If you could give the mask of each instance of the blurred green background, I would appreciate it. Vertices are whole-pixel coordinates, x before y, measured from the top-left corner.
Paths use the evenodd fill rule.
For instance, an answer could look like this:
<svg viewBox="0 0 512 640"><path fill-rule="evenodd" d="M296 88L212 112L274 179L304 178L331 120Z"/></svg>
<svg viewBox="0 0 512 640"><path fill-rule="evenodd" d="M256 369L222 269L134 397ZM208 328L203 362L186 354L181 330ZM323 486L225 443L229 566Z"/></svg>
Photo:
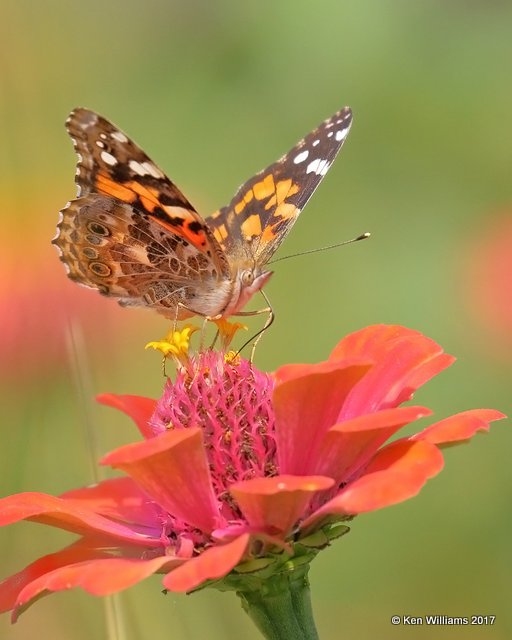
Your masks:
<svg viewBox="0 0 512 640"><path fill-rule="evenodd" d="M512 319L500 312L512 300L511 242L492 245L512 215L511 163L512 61L512 4L498 1L383 1L253 2L190 0L2 1L0 133L1 217L0 319L2 412L0 494L34 490L56 493L95 481L94 458L138 436L127 418L94 404L93 395L107 391L159 396L162 386L159 356L142 347L167 332L167 322L142 310L126 310L68 281L51 245L58 210L74 195L74 152L62 124L73 106L87 106L105 115L134 138L205 214L228 201L240 183L284 153L319 122L347 103L354 111L354 126L341 154L278 255L315 248L371 231L370 241L280 263L267 291L278 318L259 346L255 364L269 371L284 363L322 360L342 335L372 323L400 323L426 333L459 359L455 365L416 394L415 402L431 407L439 418L467 408L492 407L510 413ZM413 501L355 519L351 534L321 554L312 567L313 600L321 638L512 638L510 426L503 421L465 447L446 451L446 469ZM122 594L116 603L125 640L259 638L233 595L206 591L193 596L161 596L158 576ZM44 636L55 640L108 638L103 602L77 590L42 599L12 628L6 615L0 621L0 637L16 640ZM69 543L71 535L26 522L0 531L0 576L8 576L35 558ZM497 615L493 628L392 627L393 614Z"/></svg>

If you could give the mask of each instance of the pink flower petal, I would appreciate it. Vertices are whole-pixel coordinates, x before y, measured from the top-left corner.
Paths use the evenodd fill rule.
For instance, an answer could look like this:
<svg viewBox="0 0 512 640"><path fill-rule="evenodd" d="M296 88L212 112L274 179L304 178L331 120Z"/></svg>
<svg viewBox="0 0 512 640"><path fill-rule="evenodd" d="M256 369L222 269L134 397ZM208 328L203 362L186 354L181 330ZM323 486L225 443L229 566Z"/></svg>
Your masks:
<svg viewBox="0 0 512 640"><path fill-rule="evenodd" d="M105 596L121 591L139 582L160 570L166 564L169 568L173 564L177 564L182 561L164 556L160 556L152 559L124 558L109 558L85 561L70 565L63 566L41 576L28 584L19 594L13 614L13 621L37 599L50 593L78 587L95 596Z"/></svg>
<svg viewBox="0 0 512 640"><path fill-rule="evenodd" d="M254 530L272 535L286 535L304 512L313 497L317 492L331 488L335 484L331 478L320 476L298 476L281 475L273 477L264 477L236 483L230 488L230 492L234 497L248 522Z"/></svg>
<svg viewBox="0 0 512 640"><path fill-rule="evenodd" d="M314 469L315 473L334 478L338 484L345 481L352 476L367 463L376 452L391 436L405 425L420 418L431 414L430 410L423 407L400 407L402 408L386 409L370 414L361 416L336 425L327 432L317 457Z"/></svg>
<svg viewBox="0 0 512 640"><path fill-rule="evenodd" d="M74 500L88 507L96 513L119 521L128 523L132 526L146 526L154 529L156 536L161 532L162 512L155 503L130 477L117 477L102 481L98 484L69 491L59 497L68 500Z"/></svg>
<svg viewBox="0 0 512 640"><path fill-rule="evenodd" d="M168 589L175 592L187 592L199 586L205 581L223 578L241 561L248 546L250 538L249 534L244 534L227 544L212 546L198 556L186 562L166 575L163 581L164 586Z"/></svg>
<svg viewBox="0 0 512 640"><path fill-rule="evenodd" d="M477 431L488 431L490 427L490 422L506 418L505 414L495 410L485 409L478 410L470 410L453 415L430 426L410 438L410 440L423 441L439 445L454 445L469 441L475 435Z"/></svg>
<svg viewBox="0 0 512 640"><path fill-rule="evenodd" d="M286 374L286 381L277 385L274 391L273 400L276 419L276 435L279 471L283 474L309 475L316 461L319 448L327 429L338 422L340 413L346 398L354 386L369 371L366 366L349 366L344 368L337 363L331 364L325 362L325 366L301 366L303 371L310 371L304 378ZM276 375L280 380L280 369Z"/></svg>
<svg viewBox="0 0 512 640"><path fill-rule="evenodd" d="M0 499L0 526L6 525L25 519L53 526L86 536L99 535L109 536L127 542L131 545L152 546L161 546L161 541L157 538L139 533L131 528L106 518L83 506L74 501L70 501L42 493L32 492L25 492Z"/></svg>
<svg viewBox="0 0 512 640"><path fill-rule="evenodd" d="M9 611L15 607L20 592L30 583L41 576L50 572L60 567L86 560L96 559L109 557L107 553L99 549L93 548L88 548L76 543L68 547L55 553L40 558L26 567L21 571L7 578L0 582L0 612Z"/></svg>
<svg viewBox="0 0 512 640"><path fill-rule="evenodd" d="M153 414L156 406L156 400L144 397L132 395L100 394L95 399L100 403L118 409L126 414L134 420L140 432L144 438L150 438L154 436L154 432L149 425L149 421Z"/></svg>
<svg viewBox="0 0 512 640"><path fill-rule="evenodd" d="M350 483L335 497L310 516L304 523L304 529L308 529L326 516L332 514L348 516L380 509L403 501L416 495L428 479L439 473L443 466L442 454L435 446L425 442L412 442L403 440L395 442L380 450L361 477Z"/></svg>
<svg viewBox="0 0 512 640"><path fill-rule="evenodd" d="M170 430L145 441L124 446L105 456L101 462L123 470L131 476L164 510L205 532L210 532L219 526L219 509L212 486L201 430L197 427L188 429Z"/></svg>

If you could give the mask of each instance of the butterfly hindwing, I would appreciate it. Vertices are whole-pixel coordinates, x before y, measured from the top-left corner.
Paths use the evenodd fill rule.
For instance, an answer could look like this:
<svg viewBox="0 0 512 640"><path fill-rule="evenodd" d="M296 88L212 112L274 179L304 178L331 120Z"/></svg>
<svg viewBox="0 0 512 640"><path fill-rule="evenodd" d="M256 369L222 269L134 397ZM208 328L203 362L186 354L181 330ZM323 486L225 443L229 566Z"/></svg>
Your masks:
<svg viewBox="0 0 512 640"><path fill-rule="evenodd" d="M227 255L240 253L240 248L249 247L257 264L265 264L277 249L292 227L301 211L327 172L344 142L349 131L352 118L351 110L345 107L323 122L281 158L242 185L230 203L209 217L207 221Z"/></svg>
<svg viewBox="0 0 512 640"><path fill-rule="evenodd" d="M60 249L61 259L65 264L70 278L105 295L114 297L124 305L152 307L171 319L188 316L185 309L202 311L203 299L207 292L213 297L218 291L220 297L228 282L209 259L192 244L168 232L151 217L143 215L130 205L99 194L90 193L73 201L61 212L62 217L58 227L58 236L53 242Z"/></svg>

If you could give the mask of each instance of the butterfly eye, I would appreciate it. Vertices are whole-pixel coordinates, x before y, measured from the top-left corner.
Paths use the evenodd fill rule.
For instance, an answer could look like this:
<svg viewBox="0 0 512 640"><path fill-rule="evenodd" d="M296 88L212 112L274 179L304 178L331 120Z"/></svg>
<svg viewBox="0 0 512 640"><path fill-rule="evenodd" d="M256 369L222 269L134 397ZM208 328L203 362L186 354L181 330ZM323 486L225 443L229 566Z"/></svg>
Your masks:
<svg viewBox="0 0 512 640"><path fill-rule="evenodd" d="M244 287L250 286L253 283L254 279L254 275L253 271L250 270L246 270L241 273L241 282Z"/></svg>

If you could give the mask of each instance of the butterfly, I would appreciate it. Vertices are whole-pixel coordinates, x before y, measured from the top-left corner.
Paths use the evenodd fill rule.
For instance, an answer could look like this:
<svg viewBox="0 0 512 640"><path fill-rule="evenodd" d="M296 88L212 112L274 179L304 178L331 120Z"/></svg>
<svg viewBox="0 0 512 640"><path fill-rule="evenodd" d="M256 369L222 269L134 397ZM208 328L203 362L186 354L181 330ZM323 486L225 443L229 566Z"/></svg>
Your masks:
<svg viewBox="0 0 512 640"><path fill-rule="evenodd" d="M242 312L243 307L268 281L272 273L265 267L292 227L301 211L327 172L347 137L352 119L351 109L345 107L323 122L276 162L254 176L240 187L230 203L206 218L202 217L177 187L128 136L107 120L91 110L77 107L65 123L78 157L76 173L77 198L67 204L61 212L54 243L71 279L116 299L121 305L150 307L173 321L197 315L212 319L226 318Z"/></svg>

